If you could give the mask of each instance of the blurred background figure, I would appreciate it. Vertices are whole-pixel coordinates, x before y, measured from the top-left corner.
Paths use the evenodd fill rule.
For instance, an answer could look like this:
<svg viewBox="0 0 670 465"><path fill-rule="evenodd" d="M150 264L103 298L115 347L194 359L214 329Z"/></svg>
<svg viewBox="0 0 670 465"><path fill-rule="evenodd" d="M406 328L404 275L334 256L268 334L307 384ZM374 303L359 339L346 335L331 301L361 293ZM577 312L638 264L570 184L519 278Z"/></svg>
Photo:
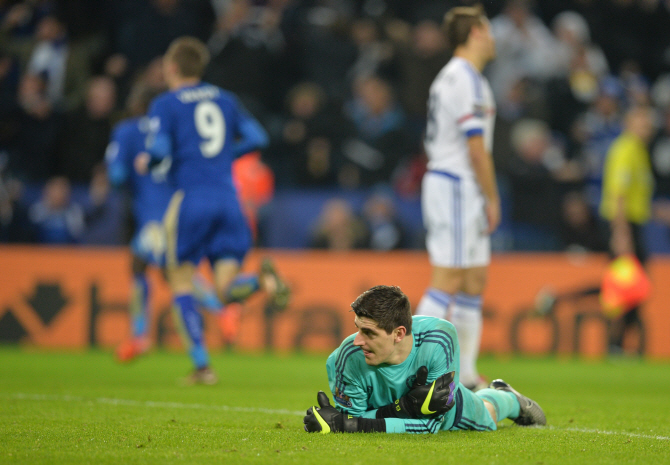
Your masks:
<svg viewBox="0 0 670 465"><path fill-rule="evenodd" d="M589 206L583 193L576 191L570 191L563 198L561 205L561 217L560 234L561 246L563 250L571 252L604 252L608 250L606 229Z"/></svg>
<svg viewBox="0 0 670 465"><path fill-rule="evenodd" d="M609 248L612 256L633 255L644 265L648 257L648 252L642 234L642 227L652 218L653 176L647 147L654 131L654 116L650 107L644 106L635 106L626 113L623 132L612 144L607 153L603 178L602 198L600 206L600 213L610 226ZM629 328L635 326L639 328L642 324L639 313L639 307L635 307L613 322L610 333L610 352L615 354L623 351L624 335ZM640 346L640 353L644 353L644 348Z"/></svg>
<svg viewBox="0 0 670 465"><path fill-rule="evenodd" d="M44 182L54 174L56 169L56 151L58 136L60 129L60 120L54 113L53 107L46 95L45 82L39 75L24 74L20 80L18 88L17 103L5 127L5 134L9 156L9 163L8 170L21 180L32 182Z"/></svg>
<svg viewBox="0 0 670 465"><path fill-rule="evenodd" d="M355 82L353 86L353 98L344 105L344 113L354 126L357 137L346 142L344 148L344 155L347 159L350 178L342 183L349 187L369 187L381 182L387 182L403 157L409 153L408 141L405 126L406 121L404 112L397 102L391 85L385 80L374 75Z"/></svg>
<svg viewBox="0 0 670 465"><path fill-rule="evenodd" d="M92 57L89 51L79 43L71 42L67 32L67 27L58 16L50 14L41 19L37 25L34 44L30 53L27 69L29 74L42 76L46 83L46 95L52 106L59 111L67 111L75 108L83 102L86 82L90 75L90 69Z"/></svg>
<svg viewBox="0 0 670 465"><path fill-rule="evenodd" d="M397 82L397 93L400 101L406 113L413 142L420 143L426 120L428 96L430 85L449 58L451 54L447 47L446 40L438 22L428 19L418 22L411 30L411 42L407 44L401 43L397 44L392 71Z"/></svg>
<svg viewBox="0 0 670 465"><path fill-rule="evenodd" d="M342 199L332 199L325 204L323 208L312 233L311 247L336 251L344 251L365 248L368 242L368 232L364 222L355 215L351 206L348 202Z"/></svg>
<svg viewBox="0 0 670 465"><path fill-rule="evenodd" d="M38 242L49 244L73 244L78 242L84 232L85 225L84 211L80 204L71 201L71 185L66 177L54 177L47 182L43 190L42 198L29 208L29 219L36 229Z"/></svg>
<svg viewBox="0 0 670 465"><path fill-rule="evenodd" d="M58 172L72 181L88 183L92 179L94 167L103 162L105 152L115 115L117 104L116 86L113 80L106 76L96 76L88 82L85 101L83 105L66 114L63 128L60 134L58 149Z"/></svg>
<svg viewBox="0 0 670 465"><path fill-rule="evenodd" d="M520 78L543 79L556 75L559 69L558 45L550 30L532 10L533 0L508 0L502 13L491 20L492 31L495 38L497 55L496 59L490 66L488 73L497 102L503 107L503 102L507 100L514 83Z"/></svg>
<svg viewBox="0 0 670 465"><path fill-rule="evenodd" d="M20 202L23 186L20 181L8 177L6 172L7 158L6 154L0 154L0 243L30 243L35 241L35 232L28 217L28 212L24 205Z"/></svg>
<svg viewBox="0 0 670 465"><path fill-rule="evenodd" d="M342 143L346 136L351 133L348 122L338 113L332 111L325 93L321 87L311 82L303 82L295 86L289 91L286 101L286 114L283 115L273 136L272 146L269 150L271 154L268 158L268 163L282 179L292 179L292 184L302 187L333 187L337 185L339 172L342 166Z"/></svg>
<svg viewBox="0 0 670 465"><path fill-rule="evenodd" d="M558 245L557 231L560 219L561 192L564 186L581 180L581 172L579 166L574 162L567 160L561 148L553 139L547 123L539 120L525 119L514 124L511 136L514 155L509 166L509 174L512 208L511 215L515 225L515 248L519 250L555 250Z"/></svg>
<svg viewBox="0 0 670 465"><path fill-rule="evenodd" d="M589 107L575 122L573 128L573 136L581 148L581 152L578 156L582 161L585 171L586 193L589 204L595 209L600 201L604 161L607 151L614 140L621 132L621 121L624 108L624 91L620 81L615 76L606 76L600 81L598 95Z"/></svg>
<svg viewBox="0 0 670 465"><path fill-rule="evenodd" d="M399 249L406 246L406 234L403 227L397 217L395 208L393 198L384 192L374 192L366 201L363 207L363 218L367 226L369 233L369 242L368 247L373 250L384 251Z"/></svg>

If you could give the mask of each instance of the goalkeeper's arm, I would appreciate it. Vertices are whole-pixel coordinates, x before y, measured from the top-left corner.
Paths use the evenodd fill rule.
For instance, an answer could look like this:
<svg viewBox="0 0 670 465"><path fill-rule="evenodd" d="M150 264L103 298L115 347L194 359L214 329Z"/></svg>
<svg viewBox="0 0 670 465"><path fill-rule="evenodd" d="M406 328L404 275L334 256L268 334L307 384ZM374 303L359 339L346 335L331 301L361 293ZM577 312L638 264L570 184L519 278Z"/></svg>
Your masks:
<svg viewBox="0 0 670 465"><path fill-rule="evenodd" d="M421 419L379 418L369 418L355 417L339 411L330 405L329 399L323 391L319 391L317 398L319 407L314 406L307 410L307 414L304 418L304 428L306 432L336 433L347 432L345 433L361 432L365 433L374 432L397 433L436 433L440 428L442 420L442 415Z"/></svg>
<svg viewBox="0 0 670 465"><path fill-rule="evenodd" d="M317 400L319 407L313 406L308 409L307 414L304 418L304 429L308 432L334 433L345 432L349 433L358 432L386 432L386 424L384 419L371 419L351 416L338 410L331 405L328 397L323 391L319 391L317 395Z"/></svg>

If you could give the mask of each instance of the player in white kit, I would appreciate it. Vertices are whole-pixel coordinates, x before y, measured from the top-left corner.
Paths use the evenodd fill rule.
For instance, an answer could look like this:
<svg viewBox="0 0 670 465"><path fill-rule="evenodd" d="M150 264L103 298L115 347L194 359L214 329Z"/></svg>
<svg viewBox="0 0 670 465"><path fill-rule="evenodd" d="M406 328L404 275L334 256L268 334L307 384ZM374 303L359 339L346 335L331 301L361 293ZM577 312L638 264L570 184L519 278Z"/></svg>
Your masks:
<svg viewBox="0 0 670 465"><path fill-rule="evenodd" d="M481 73L485 65L495 57L495 42L491 33L490 24L480 7L457 7L449 11L444 19L443 30L453 51L453 57L440 72L431 86L425 144L428 160L428 170L423 179L422 192L422 208L424 223L428 232L426 242L432 268L431 282L419 304L416 313L448 319L457 329L461 352L461 381L467 388L476 389L486 386L476 369L482 327L481 296L485 286L490 258L490 235L500 223L500 203L491 153L495 113L495 104L489 83Z"/></svg>

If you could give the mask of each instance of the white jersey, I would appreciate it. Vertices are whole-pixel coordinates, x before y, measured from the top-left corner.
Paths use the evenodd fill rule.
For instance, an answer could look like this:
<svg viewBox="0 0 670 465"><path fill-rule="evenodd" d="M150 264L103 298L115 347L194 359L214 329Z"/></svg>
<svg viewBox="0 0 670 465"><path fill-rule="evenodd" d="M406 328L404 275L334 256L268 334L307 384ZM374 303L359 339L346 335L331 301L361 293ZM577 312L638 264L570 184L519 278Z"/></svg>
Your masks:
<svg viewBox="0 0 670 465"><path fill-rule="evenodd" d="M440 72L431 86L428 107L428 120L424 144L428 157L428 170L446 172L462 178L474 178L467 145L467 138L476 135L483 135L485 147L490 153L492 149L494 122L496 109L492 91L487 79L466 60L459 57L453 57Z"/></svg>

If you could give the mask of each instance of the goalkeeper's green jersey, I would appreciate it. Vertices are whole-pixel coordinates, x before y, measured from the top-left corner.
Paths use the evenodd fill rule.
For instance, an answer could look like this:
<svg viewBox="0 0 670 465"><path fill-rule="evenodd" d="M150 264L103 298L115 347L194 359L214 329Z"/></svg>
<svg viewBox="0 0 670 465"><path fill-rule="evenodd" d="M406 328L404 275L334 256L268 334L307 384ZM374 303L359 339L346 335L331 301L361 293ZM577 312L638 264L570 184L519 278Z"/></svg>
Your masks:
<svg viewBox="0 0 670 465"><path fill-rule="evenodd" d="M470 409L472 393L459 383L460 357L456 328L450 322L437 318L425 316L414 316L412 325L413 349L402 363L396 365L382 364L374 367L367 364L361 348L352 345L356 334L347 337L342 343L329 357L326 364L330 388L333 394L336 407L340 410L354 416L369 418L375 418L376 410L391 403L408 392L415 378L417 370L422 366L428 367L428 382L432 382L440 376L451 371L455 372L455 406L443 416L423 420L391 418L386 419L387 433L434 433L441 429L478 429L478 428L460 428L464 405ZM489 422L484 429L496 429ZM487 415L482 411L483 419Z"/></svg>

